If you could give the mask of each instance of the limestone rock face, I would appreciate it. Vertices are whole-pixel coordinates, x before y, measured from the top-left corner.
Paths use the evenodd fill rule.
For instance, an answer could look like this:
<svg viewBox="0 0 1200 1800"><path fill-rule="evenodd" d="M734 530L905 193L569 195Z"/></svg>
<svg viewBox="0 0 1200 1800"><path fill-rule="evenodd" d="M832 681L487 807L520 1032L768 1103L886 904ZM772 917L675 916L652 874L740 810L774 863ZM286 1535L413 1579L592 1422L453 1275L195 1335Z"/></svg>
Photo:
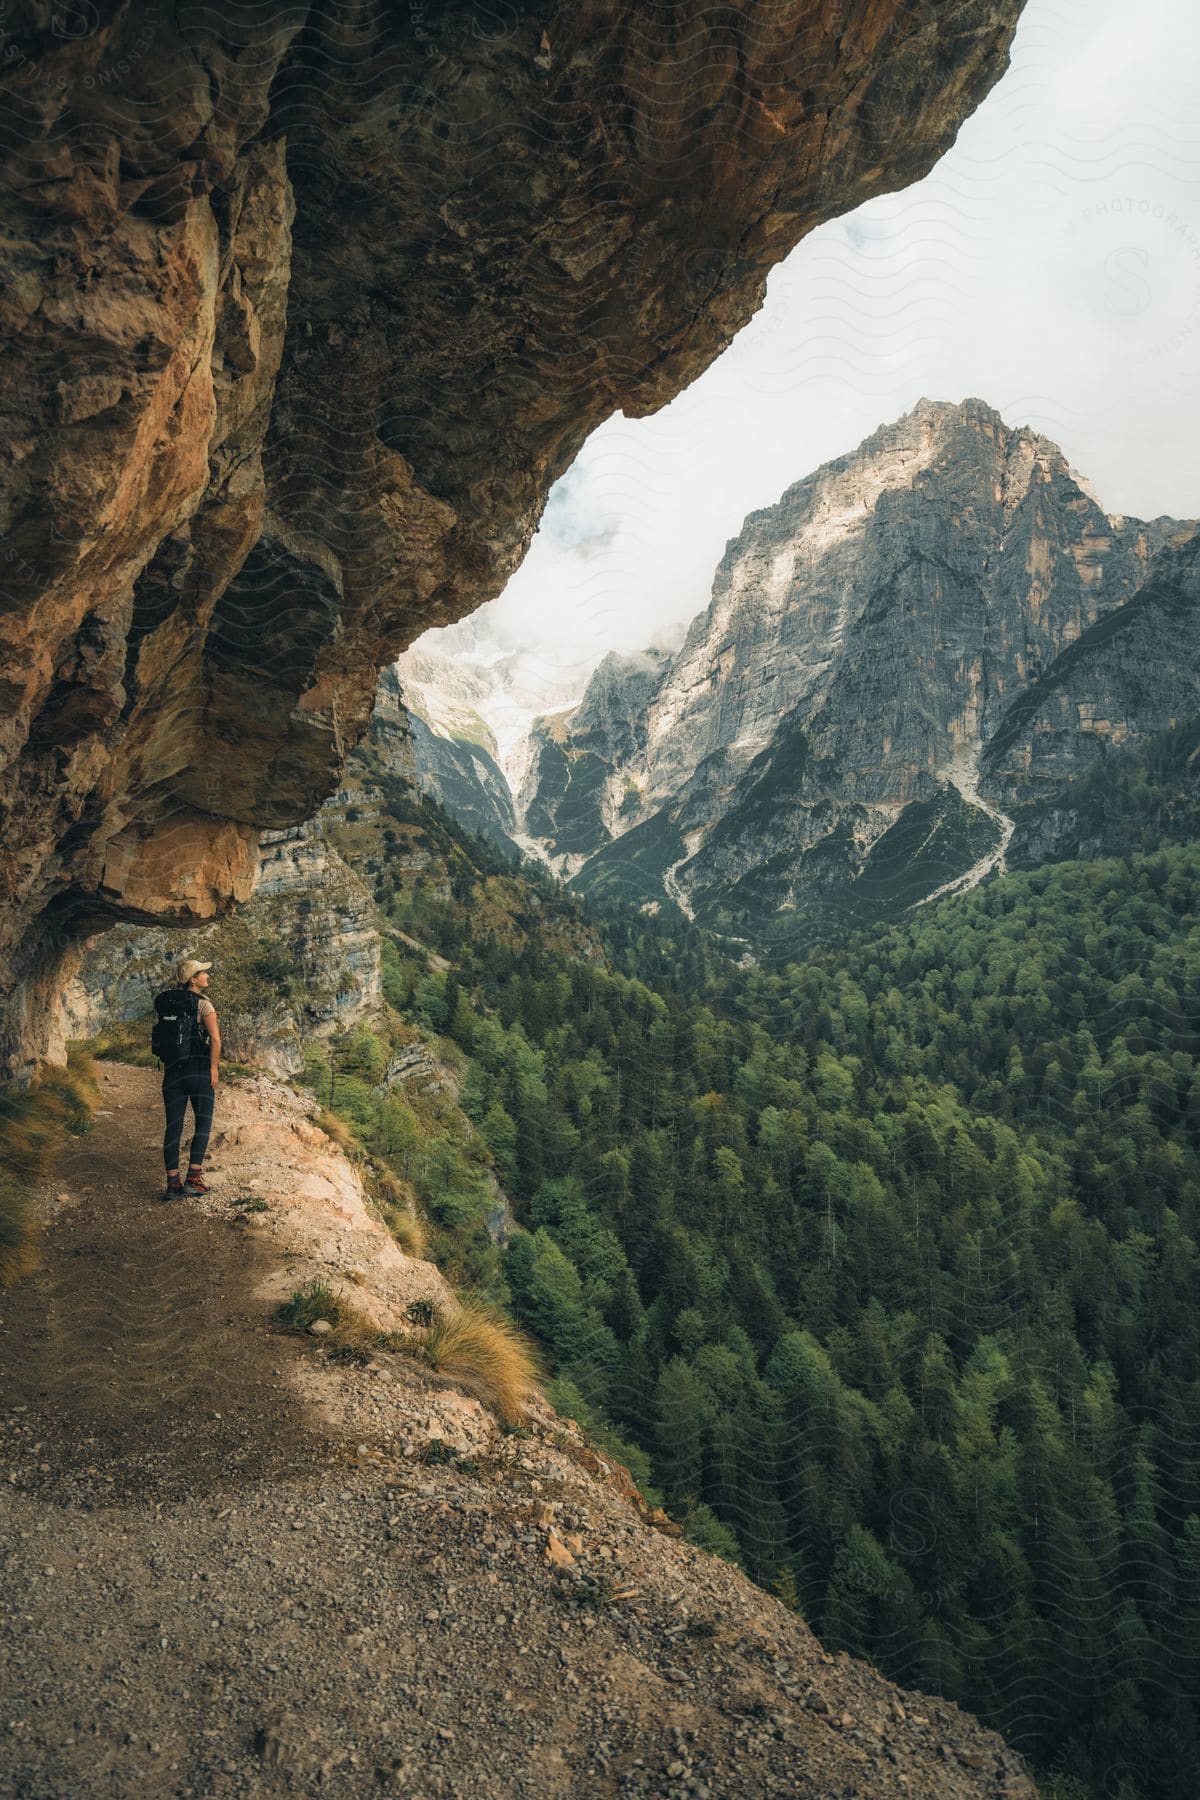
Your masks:
<svg viewBox="0 0 1200 1800"><path fill-rule="evenodd" d="M429 625L452 620L497 593L524 553L550 484L603 417L654 411L704 368L759 305L769 268L817 223L925 173L1003 70L1021 0L755 1L724 11L610 0L525 0L492 10L279 0L271 6L104 3L63 15L37 0L8 0L0 100L0 317L9 351L0 433L0 819L0 1072L21 1079L60 1044L53 1000L89 934L114 922L201 924L252 891L260 832L298 825L332 790L373 706L377 670Z"/></svg>
<svg viewBox="0 0 1200 1800"><path fill-rule="evenodd" d="M520 792L534 720L549 709L568 710L577 703L587 679L588 665L548 670L537 649L498 652L494 643L480 638L477 613L453 627L425 636L394 665L411 730L417 780L423 792L437 800L459 823L484 836L511 858L531 845L519 843L514 798Z"/></svg>
<svg viewBox="0 0 1200 1800"><path fill-rule="evenodd" d="M514 806L505 776L488 751L480 744L448 737L432 730L417 712L410 713L410 724L421 787L463 825L490 840L508 854L516 856Z"/></svg>
<svg viewBox="0 0 1200 1800"><path fill-rule="evenodd" d="M1147 578L1129 603L1096 622L1058 656L1010 709L984 751L983 790L1004 805L1032 807L1055 797L1061 788L1100 768L1108 757L1125 746L1141 744L1159 732L1186 722L1200 709L1200 530L1190 539L1162 550L1153 560Z"/></svg>
<svg viewBox="0 0 1200 1800"><path fill-rule="evenodd" d="M305 1043L348 1028L376 1006L382 993L380 947L371 892L326 839L318 818L262 837L255 894L239 912L187 935L186 946L178 929L118 926L93 938L63 998L69 1037L88 1037L119 1021L143 1017L152 1010L153 995L171 982L174 962L186 951L213 962L212 995L220 1016L224 1051L238 1061L253 1062L277 1075L296 1074L303 1066Z"/></svg>
<svg viewBox="0 0 1200 1800"><path fill-rule="evenodd" d="M645 810L641 774L649 765L650 717L670 662L662 651L650 650L639 658L609 654L596 669L579 706L567 717L536 726L534 747L520 795L521 811L526 834L542 841L550 859L566 872L575 872L591 853L611 837L619 836L628 820Z"/></svg>
<svg viewBox="0 0 1200 1800"><path fill-rule="evenodd" d="M437 657L415 647L381 677L395 693L407 716L417 777L422 789L469 829L487 837L510 856L517 854L513 838L515 818L509 784L497 762L498 743L481 710L492 697L492 690L483 673L446 657Z"/></svg>
<svg viewBox="0 0 1200 1800"><path fill-rule="evenodd" d="M650 681L639 665L603 667L575 715L542 729L526 796L527 820L553 851L574 850L576 883L652 904L668 897L705 922L789 949L823 911L824 922L865 923L979 876L1000 861L1011 826L1003 807L1084 770L1103 747L1158 730L1199 705L1200 656L1190 595L1198 522L1109 516L1052 442L1026 427L1014 429L980 399L927 401L789 489L775 506L750 515L721 560L708 610L696 618L680 651Z"/></svg>

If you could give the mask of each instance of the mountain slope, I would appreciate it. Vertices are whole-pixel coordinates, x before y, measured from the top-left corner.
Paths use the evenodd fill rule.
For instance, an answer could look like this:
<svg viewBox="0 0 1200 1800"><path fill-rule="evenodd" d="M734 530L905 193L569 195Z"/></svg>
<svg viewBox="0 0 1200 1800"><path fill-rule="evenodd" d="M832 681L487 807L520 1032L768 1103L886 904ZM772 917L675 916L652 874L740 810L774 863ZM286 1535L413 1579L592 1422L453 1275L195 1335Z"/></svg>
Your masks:
<svg viewBox="0 0 1200 1800"><path fill-rule="evenodd" d="M552 863L556 857L569 872L645 811L633 773L645 758L649 712L670 662L662 651L649 650L637 658L610 653L597 667L578 706L557 720L541 721L535 728L533 749L518 801L527 835L541 841Z"/></svg>
<svg viewBox="0 0 1200 1800"><path fill-rule="evenodd" d="M487 838L509 856L527 852L552 861L540 845L530 841L517 826L513 788L520 789L531 723L539 712L576 701L585 682L582 673L528 667L526 657L478 653L474 635L462 625L429 634L381 675L381 687L402 703L410 724L415 774L422 788L466 828Z"/></svg>
<svg viewBox="0 0 1200 1800"><path fill-rule="evenodd" d="M44 1267L5 1299L0 1348L6 1537L3 1576L7 1722L0 1750L0 1785L11 1794L345 1796L450 1791L479 1800L607 1793L759 1795L827 1796L852 1784L868 1800L921 1792L957 1800L1036 1795L1017 1754L950 1702L896 1688L863 1661L826 1655L801 1620L725 1564L656 1529L634 1502L627 1479L568 1422L535 1403L520 1434L507 1434L459 1382L386 1345L355 1354L330 1339L285 1330L272 1305L313 1272L360 1303L379 1303L378 1269L364 1260L359 1174L286 1091L257 1077L222 1098L212 1196L170 1210L152 1199L156 1079L149 1069L99 1063L102 1107L61 1157L37 1203L46 1220ZM401 1326L406 1294L446 1305L446 1287L427 1264L403 1257L374 1224L400 1274L391 1297ZM292 1226L299 1155L323 1238L296 1262ZM263 1213L234 1205L253 1176L267 1175Z"/></svg>
<svg viewBox="0 0 1200 1800"><path fill-rule="evenodd" d="M1051 792L1014 807L1015 829L1008 851L1009 867L1020 868L1063 859L1091 860L1100 857L1152 851L1165 844L1179 844L1200 838L1200 716L1199 712L1145 742L1117 750L1105 749L1089 771Z"/></svg>
<svg viewBox="0 0 1200 1800"><path fill-rule="evenodd" d="M1138 593L1153 567L1163 588L1188 578L1189 560L1170 551L1194 534L1196 523L1108 516L1056 446L1026 427L1014 429L980 399L955 404L927 401L789 489L775 506L751 515L719 564L711 601L674 657L655 666L608 660L575 713L542 729L521 800L528 829L563 853L576 885L654 903L670 898L699 920L758 941L893 914L1000 862L1011 826L1005 809L1021 786L980 765L987 746L1059 658ZM1144 668L1179 648L1182 662L1171 695L1122 691L1117 739L1163 728L1200 665L1186 630L1155 644L1148 621L1139 640ZM1078 772L1090 753L1078 741L1105 702L1102 670L1096 695L1059 736L1054 778Z"/></svg>
<svg viewBox="0 0 1200 1800"><path fill-rule="evenodd" d="M1098 620L1069 645L1009 708L983 753L985 789L1010 804L1035 802L1049 787L1088 773L1098 762L1123 745L1141 742L1190 716L1200 705L1200 537L1199 533L1182 544L1164 549L1151 563L1145 582L1129 602Z"/></svg>
<svg viewBox="0 0 1200 1800"><path fill-rule="evenodd" d="M515 838L517 827L511 794L503 772L487 749L480 743L441 734L430 727L417 711L409 710L415 768L422 788L466 828L490 840L497 848L515 857L519 853Z"/></svg>
<svg viewBox="0 0 1200 1800"><path fill-rule="evenodd" d="M1037 871L919 911L909 924L783 970L735 967L694 932L636 914L590 925L576 899L515 873L443 822L385 755L385 732L321 823L332 846L375 887L386 1005L319 1052L313 1079L367 1148L419 1202L445 1269L456 1263L535 1331L554 1370L553 1403L659 1496L692 1542L740 1559L753 1578L794 1605L830 1647L868 1658L905 1686L937 1689L989 1720L1043 1770L1071 1769L1070 1800L1100 1800L1111 1766L1127 1764L1131 1800L1190 1800L1187 1760L1170 1745L1191 1742L1195 1613L1197 1330L1196 895L1200 874L1195 847L1105 865ZM502 1252L484 1231L488 1158L511 1200L514 1223ZM389 1067L384 1031L405 1038ZM319 888L307 929L322 930Z"/></svg>

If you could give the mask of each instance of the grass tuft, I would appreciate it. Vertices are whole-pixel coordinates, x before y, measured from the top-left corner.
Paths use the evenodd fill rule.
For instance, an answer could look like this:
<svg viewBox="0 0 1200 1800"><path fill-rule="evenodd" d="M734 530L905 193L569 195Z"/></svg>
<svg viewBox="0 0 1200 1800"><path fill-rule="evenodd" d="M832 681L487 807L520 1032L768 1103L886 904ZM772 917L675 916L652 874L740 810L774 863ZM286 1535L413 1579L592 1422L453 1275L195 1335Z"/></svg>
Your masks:
<svg viewBox="0 0 1200 1800"><path fill-rule="evenodd" d="M409 1187L384 1162L373 1162L371 1172L371 1180L378 1203L382 1206L397 1209L404 1209L410 1204L412 1195Z"/></svg>
<svg viewBox="0 0 1200 1800"><path fill-rule="evenodd" d="M298 1332L307 1332L310 1326L319 1319L326 1319L333 1328L323 1339L331 1348L342 1350L363 1350L384 1345L388 1337L359 1308L318 1278L295 1291L277 1310L277 1317L281 1323Z"/></svg>
<svg viewBox="0 0 1200 1800"><path fill-rule="evenodd" d="M294 1291L290 1298L278 1307L278 1316L281 1322L297 1330L305 1330L319 1318L328 1318L332 1322L338 1304L332 1289L326 1283L314 1278L302 1288Z"/></svg>
<svg viewBox="0 0 1200 1800"><path fill-rule="evenodd" d="M558 1576L551 1591L557 1599L567 1604L592 1611L605 1611L632 1596L632 1592L608 1577L569 1572Z"/></svg>
<svg viewBox="0 0 1200 1800"><path fill-rule="evenodd" d="M698 1641L706 1641L716 1636L718 1631L718 1623L713 1617L706 1615L696 1615L690 1618L685 1628L686 1637Z"/></svg>
<svg viewBox="0 0 1200 1800"><path fill-rule="evenodd" d="M443 1464L452 1466L460 1472L467 1474L478 1474L481 1466L479 1459L473 1455L461 1453L453 1444L433 1436L420 1453L418 1460L427 1465Z"/></svg>
<svg viewBox="0 0 1200 1800"><path fill-rule="evenodd" d="M39 1265L39 1226L33 1215L31 1193L19 1179L3 1172L0 1176L0 1287L5 1288L12 1286L33 1272Z"/></svg>
<svg viewBox="0 0 1200 1800"><path fill-rule="evenodd" d="M504 1423L517 1423L525 1404L539 1392L541 1372L533 1345L518 1328L475 1298L467 1298L455 1312L439 1316L427 1330L420 1346L430 1367L461 1382L495 1410Z"/></svg>
<svg viewBox="0 0 1200 1800"><path fill-rule="evenodd" d="M321 1130L352 1160L362 1159L363 1152L351 1125L341 1115L322 1107L314 1116L313 1122Z"/></svg>
<svg viewBox="0 0 1200 1800"><path fill-rule="evenodd" d="M372 1162L370 1173L370 1183L372 1198L391 1235L408 1256L420 1259L425 1257L428 1240L426 1227L416 1211L412 1189L384 1163Z"/></svg>
<svg viewBox="0 0 1200 1800"><path fill-rule="evenodd" d="M150 1049L150 1036L155 1017L152 1012L139 1018L112 1021L98 1034L87 1040L86 1048L97 1059L118 1061L136 1066L157 1068L158 1060Z"/></svg>
<svg viewBox="0 0 1200 1800"><path fill-rule="evenodd" d="M70 1046L67 1066L45 1065L29 1087L0 1090L0 1287L9 1287L38 1267L39 1226L34 1214L34 1187L48 1175L55 1154L67 1136L84 1134L89 1127L98 1094L93 1058L81 1046Z"/></svg>
<svg viewBox="0 0 1200 1800"><path fill-rule="evenodd" d="M423 1223L413 1211L396 1209L387 1211L386 1220L390 1233L406 1255L418 1259L423 1258L427 1247L427 1235Z"/></svg>

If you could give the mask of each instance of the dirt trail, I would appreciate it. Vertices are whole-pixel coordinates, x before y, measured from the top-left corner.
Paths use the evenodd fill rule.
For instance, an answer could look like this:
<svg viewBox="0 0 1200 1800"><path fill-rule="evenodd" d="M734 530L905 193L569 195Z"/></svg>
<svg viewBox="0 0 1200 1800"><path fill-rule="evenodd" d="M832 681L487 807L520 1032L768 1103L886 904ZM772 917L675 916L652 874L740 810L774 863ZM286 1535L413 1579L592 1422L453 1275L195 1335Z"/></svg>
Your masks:
<svg viewBox="0 0 1200 1800"><path fill-rule="evenodd" d="M295 1339L271 1326L255 1290L270 1276L269 1247L232 1214L223 1221L206 1215L190 1202L162 1203L161 1106L153 1071L104 1064L103 1104L89 1133L63 1152L42 1203L47 1216L45 1267L0 1302L0 1387L10 1408L24 1404L42 1431L43 1492L62 1496L99 1485L138 1499L211 1493L216 1485L266 1477L332 1454L328 1431L315 1431L294 1388L280 1376L298 1357Z"/></svg>
<svg viewBox="0 0 1200 1800"><path fill-rule="evenodd" d="M46 1222L43 1271L0 1299L0 1620L6 1676L0 1723L0 1791L27 1800L215 1800L222 1796L652 1797L656 1800L933 1796L954 1800L1037 1800L1017 1756L949 1703L897 1690L866 1664L826 1654L801 1621L734 1571L645 1523L619 1480L570 1423L536 1409L520 1434L502 1434L480 1404L404 1355L336 1365L316 1340L279 1333L263 1296L287 1288L289 1258L337 1260L335 1214L357 1262L372 1245L352 1204L348 1165L323 1237L310 1224L318 1175L283 1162L258 1225L233 1222L238 1130L263 1144L301 1144L286 1103L269 1084L225 1101L225 1147L213 1158L211 1201L161 1204L157 1085L152 1072L104 1064L104 1100L92 1131L65 1151L41 1200Z"/></svg>

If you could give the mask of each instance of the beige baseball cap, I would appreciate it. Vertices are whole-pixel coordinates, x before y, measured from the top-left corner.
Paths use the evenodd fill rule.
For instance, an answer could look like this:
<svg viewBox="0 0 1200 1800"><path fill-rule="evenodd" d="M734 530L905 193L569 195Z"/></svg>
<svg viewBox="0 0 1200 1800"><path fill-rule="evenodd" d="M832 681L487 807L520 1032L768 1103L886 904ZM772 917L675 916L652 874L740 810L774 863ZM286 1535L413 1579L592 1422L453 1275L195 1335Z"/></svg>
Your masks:
<svg viewBox="0 0 1200 1800"><path fill-rule="evenodd" d="M183 959L176 964L176 979L181 985L185 985L196 974L213 966L211 962L192 959Z"/></svg>

